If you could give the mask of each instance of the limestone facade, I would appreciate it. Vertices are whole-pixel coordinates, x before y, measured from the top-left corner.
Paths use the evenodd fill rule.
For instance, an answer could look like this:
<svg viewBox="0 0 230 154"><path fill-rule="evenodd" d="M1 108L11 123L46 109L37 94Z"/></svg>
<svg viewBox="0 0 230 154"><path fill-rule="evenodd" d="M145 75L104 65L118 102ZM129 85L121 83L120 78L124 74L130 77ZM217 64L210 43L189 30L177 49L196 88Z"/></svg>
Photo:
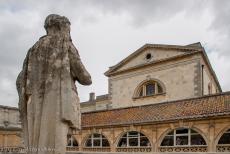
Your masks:
<svg viewBox="0 0 230 154"><path fill-rule="evenodd" d="M108 78L108 94L97 96L93 93L90 94L89 101L81 103L82 121L82 130L73 132L70 144L67 144L67 151L122 152L223 152L230 152L230 144L221 144L220 140L225 135L230 138L230 92L223 93L205 52L200 43L183 46L167 45L155 45L147 44L142 47L116 65L112 66L105 74ZM0 147L21 147L20 136L21 130L18 109L2 106L0 109ZM148 95L144 86L149 82L154 83L156 93ZM182 139L187 138L188 143L183 145L178 144L177 137L182 135ZM166 141L173 141L174 145L163 146L162 143L167 137L174 139ZM192 145L192 139L196 136L198 141L203 140L203 144ZM186 130L190 133L181 134L177 135L177 130ZM149 142L141 146L141 141L144 137ZM128 144L123 147L122 139ZM136 138L137 145L131 145ZM133 133L130 138L128 137L129 133ZM134 115L137 115L135 122ZM169 133L174 131L174 135ZM192 136L192 132L196 134Z"/></svg>

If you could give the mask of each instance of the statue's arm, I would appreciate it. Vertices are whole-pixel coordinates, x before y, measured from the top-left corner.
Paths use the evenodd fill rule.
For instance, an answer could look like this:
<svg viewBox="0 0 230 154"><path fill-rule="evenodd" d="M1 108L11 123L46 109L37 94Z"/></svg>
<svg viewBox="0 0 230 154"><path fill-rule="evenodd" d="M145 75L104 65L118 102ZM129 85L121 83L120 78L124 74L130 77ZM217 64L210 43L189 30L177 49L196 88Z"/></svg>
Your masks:
<svg viewBox="0 0 230 154"><path fill-rule="evenodd" d="M80 57L77 50L74 46L75 45L71 44L69 51L70 66L70 70L74 80L77 80L80 84L85 85L90 85L92 82L91 77L87 70L85 68L81 61Z"/></svg>
<svg viewBox="0 0 230 154"><path fill-rule="evenodd" d="M24 110L25 109L26 99L25 92L26 88L25 90L26 84L26 74L27 70L28 62L30 51L31 50L29 50L23 63L23 67L21 72L19 74L16 81L16 85L19 97L19 108L20 110Z"/></svg>

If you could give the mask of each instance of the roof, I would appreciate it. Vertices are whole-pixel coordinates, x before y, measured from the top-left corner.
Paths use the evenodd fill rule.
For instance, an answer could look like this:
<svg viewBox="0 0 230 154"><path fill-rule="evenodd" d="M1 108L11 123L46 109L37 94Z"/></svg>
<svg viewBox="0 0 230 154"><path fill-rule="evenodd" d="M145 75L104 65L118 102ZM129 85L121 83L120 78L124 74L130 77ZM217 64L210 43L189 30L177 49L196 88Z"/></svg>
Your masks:
<svg viewBox="0 0 230 154"><path fill-rule="evenodd" d="M17 107L13 107L9 106L0 105L0 108L5 109L14 110L18 110L18 108Z"/></svg>
<svg viewBox="0 0 230 154"><path fill-rule="evenodd" d="M88 112L82 114L82 128L93 127L107 127L115 125L127 125L134 124L155 123L159 123L178 120L190 119L194 120L199 119L203 119L211 117L226 116L230 116L230 92L223 93L195 98L180 100L176 101L166 102L155 104L141 106L107 110L101 111Z"/></svg>

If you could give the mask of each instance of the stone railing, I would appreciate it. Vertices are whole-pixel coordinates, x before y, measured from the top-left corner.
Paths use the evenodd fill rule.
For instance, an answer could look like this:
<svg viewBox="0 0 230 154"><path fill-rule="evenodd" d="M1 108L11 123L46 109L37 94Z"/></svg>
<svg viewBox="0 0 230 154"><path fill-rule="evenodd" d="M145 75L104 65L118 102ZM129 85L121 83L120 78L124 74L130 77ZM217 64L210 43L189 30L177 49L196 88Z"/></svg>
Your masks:
<svg viewBox="0 0 230 154"><path fill-rule="evenodd" d="M207 152L208 150L206 144L205 146L201 145L203 146L163 146L158 148L159 152Z"/></svg>
<svg viewBox="0 0 230 154"><path fill-rule="evenodd" d="M23 153L24 152L24 148L22 147L0 147L0 152L11 153Z"/></svg>
<svg viewBox="0 0 230 154"><path fill-rule="evenodd" d="M116 152L151 152L152 150L152 148L150 147L117 147L116 150Z"/></svg>
<svg viewBox="0 0 230 154"><path fill-rule="evenodd" d="M111 150L111 148L109 147L83 147L83 151L94 152L110 152Z"/></svg>
<svg viewBox="0 0 230 154"><path fill-rule="evenodd" d="M230 152L230 144L219 144L218 146L217 144L216 151L219 152Z"/></svg>
<svg viewBox="0 0 230 154"><path fill-rule="evenodd" d="M79 151L79 147L75 146L67 146L66 149L66 151Z"/></svg>

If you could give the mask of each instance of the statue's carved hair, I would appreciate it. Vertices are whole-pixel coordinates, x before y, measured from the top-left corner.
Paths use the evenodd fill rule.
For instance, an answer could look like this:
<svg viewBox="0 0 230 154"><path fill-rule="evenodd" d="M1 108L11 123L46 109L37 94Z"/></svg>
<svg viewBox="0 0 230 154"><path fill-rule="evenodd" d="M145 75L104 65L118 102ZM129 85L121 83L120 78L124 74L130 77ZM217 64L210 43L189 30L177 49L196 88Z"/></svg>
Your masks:
<svg viewBox="0 0 230 154"><path fill-rule="evenodd" d="M70 24L70 23L69 19L64 16L62 16L56 14L52 14L48 15L46 19L45 20L44 26L46 30L48 27L57 26L65 25L66 23Z"/></svg>

